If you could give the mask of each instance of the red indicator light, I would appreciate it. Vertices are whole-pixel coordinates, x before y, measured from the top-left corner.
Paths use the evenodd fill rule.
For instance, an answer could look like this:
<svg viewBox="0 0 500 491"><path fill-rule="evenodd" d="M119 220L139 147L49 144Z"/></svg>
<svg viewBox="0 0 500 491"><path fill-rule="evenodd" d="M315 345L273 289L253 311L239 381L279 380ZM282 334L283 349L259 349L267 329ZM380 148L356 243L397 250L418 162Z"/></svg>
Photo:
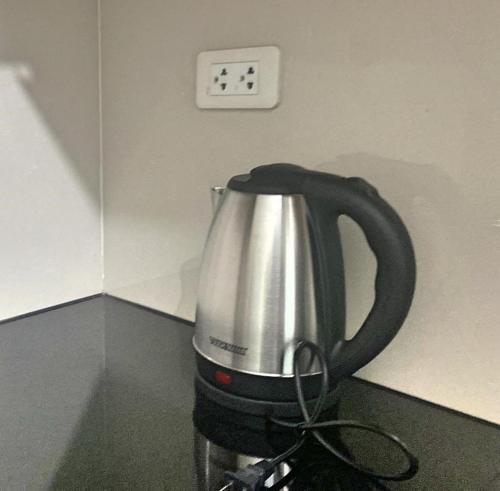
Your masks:
<svg viewBox="0 0 500 491"><path fill-rule="evenodd" d="M215 374L215 378L217 382L224 385L228 385L230 384L232 380L231 375L228 374L222 371L216 371Z"/></svg>

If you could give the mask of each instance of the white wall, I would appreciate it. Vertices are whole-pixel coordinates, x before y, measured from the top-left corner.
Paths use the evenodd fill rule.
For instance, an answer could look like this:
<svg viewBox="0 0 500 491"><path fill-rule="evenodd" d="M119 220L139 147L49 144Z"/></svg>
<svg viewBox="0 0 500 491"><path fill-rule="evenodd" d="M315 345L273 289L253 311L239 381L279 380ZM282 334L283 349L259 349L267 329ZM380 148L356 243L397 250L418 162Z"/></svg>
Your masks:
<svg viewBox="0 0 500 491"><path fill-rule="evenodd" d="M98 68L97 1L67 0L0 0L0 246L0 320L102 291L100 239Z"/></svg>
<svg viewBox="0 0 500 491"><path fill-rule="evenodd" d="M380 1L271 1L102 0L105 200L105 289L112 294L186 318L193 319L198 262L211 215L208 188L261 163L284 161L342 174L361 175L374 183L407 223L414 241L418 260L418 285L414 304L404 328L388 349L360 373L364 378L499 423L500 276L500 164L500 3L496 1L438 0L386 2ZM283 54L283 96L281 105L273 111L199 111L194 104L195 57L200 50L278 44ZM373 263L356 229L348 224L344 227L347 257L350 331L358 327L370 304Z"/></svg>

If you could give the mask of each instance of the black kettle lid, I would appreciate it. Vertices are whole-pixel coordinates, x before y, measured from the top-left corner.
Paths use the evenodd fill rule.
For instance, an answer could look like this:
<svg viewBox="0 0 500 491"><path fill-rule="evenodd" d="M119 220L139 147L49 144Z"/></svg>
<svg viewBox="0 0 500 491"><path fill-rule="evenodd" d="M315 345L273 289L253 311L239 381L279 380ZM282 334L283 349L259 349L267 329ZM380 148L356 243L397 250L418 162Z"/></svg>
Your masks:
<svg viewBox="0 0 500 491"><path fill-rule="evenodd" d="M230 189L244 192L260 194L297 194L302 193L304 179L310 174L310 171L300 166L286 163L275 163L271 164L258 166L251 170L249 174L238 175L231 178L227 186Z"/></svg>

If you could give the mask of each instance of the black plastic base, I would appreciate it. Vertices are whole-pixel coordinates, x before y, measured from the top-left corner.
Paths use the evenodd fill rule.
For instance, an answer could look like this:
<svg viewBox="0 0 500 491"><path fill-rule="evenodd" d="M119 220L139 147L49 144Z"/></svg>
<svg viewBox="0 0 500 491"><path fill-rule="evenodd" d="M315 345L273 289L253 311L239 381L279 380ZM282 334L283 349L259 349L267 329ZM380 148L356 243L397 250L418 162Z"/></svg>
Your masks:
<svg viewBox="0 0 500 491"><path fill-rule="evenodd" d="M206 381L222 390L226 393L230 393L241 398L262 400L276 402L288 402L296 400L296 392L294 380L292 376L283 377L277 376L268 376L251 374L224 367L213 362L196 352L196 364L199 375ZM305 375L301 376L304 395L305 399L313 399L319 394L321 387L321 374ZM221 384L216 377L221 374L228 378L229 382L225 385ZM336 388L332 382L330 390Z"/></svg>
<svg viewBox="0 0 500 491"><path fill-rule="evenodd" d="M258 416L273 416L281 418L301 418L301 413L299 405L296 401L269 401L240 396L224 391L208 382L197 372L195 379L195 389L217 404L238 412ZM325 410L337 404L339 399L339 393L338 388L334 388L328 395L324 403ZM311 399L307 401L308 408L313 409L317 399Z"/></svg>
<svg viewBox="0 0 500 491"><path fill-rule="evenodd" d="M256 455L266 458L271 458L284 451L296 442L298 434L290 429L272 425L266 417L254 415L230 409L217 403L197 389L195 393L195 404L193 412L193 422L196 429L207 439L226 450L247 455Z"/></svg>

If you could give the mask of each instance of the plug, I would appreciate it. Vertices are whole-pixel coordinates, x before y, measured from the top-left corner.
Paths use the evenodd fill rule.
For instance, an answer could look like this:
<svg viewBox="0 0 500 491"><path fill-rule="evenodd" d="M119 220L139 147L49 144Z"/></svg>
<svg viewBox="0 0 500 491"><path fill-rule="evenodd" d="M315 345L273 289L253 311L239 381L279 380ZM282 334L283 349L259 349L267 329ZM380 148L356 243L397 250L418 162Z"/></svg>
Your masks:
<svg viewBox="0 0 500 491"><path fill-rule="evenodd" d="M226 481L232 485L232 490L237 491L260 491L265 489L265 482L274 471L274 466L264 459L256 464L251 464L242 469L239 469L234 472L226 471L224 474Z"/></svg>

